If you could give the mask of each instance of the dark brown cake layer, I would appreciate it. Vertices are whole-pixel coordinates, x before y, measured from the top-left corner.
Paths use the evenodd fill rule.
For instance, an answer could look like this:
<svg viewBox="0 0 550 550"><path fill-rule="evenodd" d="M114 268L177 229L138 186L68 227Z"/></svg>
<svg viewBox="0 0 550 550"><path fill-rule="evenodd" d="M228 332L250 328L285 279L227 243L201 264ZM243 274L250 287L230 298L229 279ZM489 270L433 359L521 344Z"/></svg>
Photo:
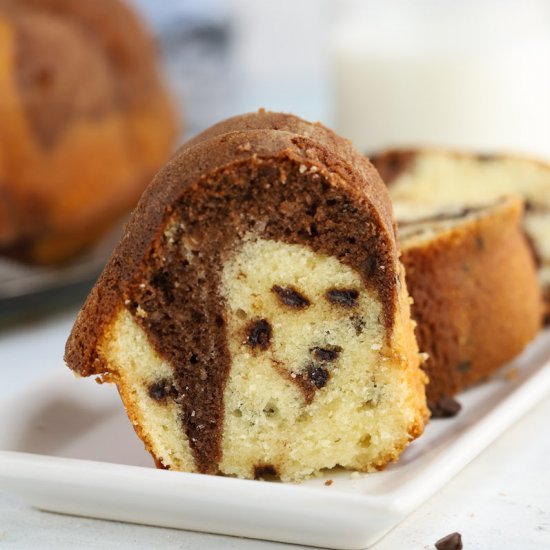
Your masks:
<svg viewBox="0 0 550 550"><path fill-rule="evenodd" d="M414 161L418 153L418 151L412 149L410 150L405 149L403 150L391 150L373 155L369 155L369 159L378 171L383 181L388 185L392 183L396 179L403 173L407 171Z"/></svg>
<svg viewBox="0 0 550 550"><path fill-rule="evenodd" d="M410 220L399 222L399 227L402 228L413 226L419 226L423 224L435 224L448 221L457 221L465 218L470 215L484 211L485 207L464 207L455 212L442 212L442 213Z"/></svg>
<svg viewBox="0 0 550 550"><path fill-rule="evenodd" d="M385 183L390 186L401 174L405 173L410 169L416 158L422 155L424 151L421 149L396 149L384 151L378 154L370 155L369 159L376 168ZM536 214L543 214L548 212L548 208L546 205L536 204L526 199L525 204L525 215ZM544 322L546 325L550 324L550 286L546 286L543 290L543 297L546 310ZM479 154L472 157L482 162L497 162L509 158L503 155ZM540 254L529 235L525 232L530 245L531 250L538 265L540 267L542 260ZM451 157L463 158L469 158L469 155L455 151L446 153ZM518 182L517 194L522 195L521 182ZM532 160L533 164L537 164L539 161ZM431 152L428 148L427 152Z"/></svg>
<svg viewBox="0 0 550 550"><path fill-rule="evenodd" d="M198 469L203 472L213 471L221 456L221 431L223 423L223 394L230 368L223 298L219 295L220 277L223 266L245 235L293 244L305 244L315 251L336 257L361 275L366 286L378 295L383 305L383 322L391 335L397 299L397 251L390 207L384 187L373 168L358 154L354 166L347 163L355 158L350 145L319 125L309 124L287 115L260 113L230 120L184 146L145 192L121 241L81 313L67 345L66 359L70 367L83 375L108 373L108 365L103 364L96 348L101 337L123 302L146 332L159 354L173 365L182 418ZM313 381L321 383L317 370Z"/></svg>
<svg viewBox="0 0 550 550"><path fill-rule="evenodd" d="M93 118L100 117L116 107L115 96L109 66L93 42L80 32L50 17L36 14L28 15L19 14L13 17L17 34L17 47L16 58L17 80L21 98L27 119L43 148L51 147L77 117Z"/></svg>
<svg viewBox="0 0 550 550"><path fill-rule="evenodd" d="M17 36L17 45L15 69L23 106L36 135L44 147L51 147L67 127L78 117L98 117L116 109L124 109L139 102L141 98L159 90L154 60L150 55L151 48L138 21L124 5L106 0L95 0L91 2L75 2L71 0L0 0L0 12L8 15Z"/></svg>
<svg viewBox="0 0 550 550"><path fill-rule="evenodd" d="M44 14L62 21L80 33L83 40L95 49L102 52L112 73L118 96L122 105L139 102L141 98L161 89L156 66L155 52L151 45L151 39L142 23L132 10L127 7L124 1L102 0L85 1L63 0L0 0L0 9L16 9L22 13ZM82 75L86 77L86 69L84 65Z"/></svg>

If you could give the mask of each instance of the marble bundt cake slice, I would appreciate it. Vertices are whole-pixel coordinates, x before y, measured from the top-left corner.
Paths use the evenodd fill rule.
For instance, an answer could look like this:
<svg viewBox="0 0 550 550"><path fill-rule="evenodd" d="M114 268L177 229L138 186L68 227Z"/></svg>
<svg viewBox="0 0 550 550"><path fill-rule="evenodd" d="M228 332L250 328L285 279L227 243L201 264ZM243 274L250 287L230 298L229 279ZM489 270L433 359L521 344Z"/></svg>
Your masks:
<svg viewBox="0 0 550 550"><path fill-rule="evenodd" d="M398 220L404 221L429 216L435 211L456 205L473 206L507 195L517 194L523 197L526 205L523 226L532 246L538 265L538 277L544 293L546 323L550 323L550 165L541 162L520 157L490 155L470 155L447 151L427 150L391 150L370 158L389 187Z"/></svg>
<svg viewBox="0 0 550 550"><path fill-rule="evenodd" d="M117 248L77 319L66 348L66 362L78 375L96 375L117 385L131 421L159 466L192 472L221 473L250 479L274 475L284 480L300 479L338 465L363 471L383 468L422 432L427 415L424 390L425 376L419 366L419 358L387 190L368 161L356 153L348 143L320 125L308 123L293 116L261 112L223 121L182 147L146 190Z"/></svg>
<svg viewBox="0 0 550 550"><path fill-rule="evenodd" d="M542 318L541 299L535 263L521 227L523 204L520 198L499 199L486 207L464 208L436 212L421 221L399 223L399 232L408 288L413 299L412 312L417 323L416 334L420 350L429 354L423 366L430 380L426 389L428 402L433 411L443 411L442 401L463 389L485 378L519 354L540 330Z"/></svg>

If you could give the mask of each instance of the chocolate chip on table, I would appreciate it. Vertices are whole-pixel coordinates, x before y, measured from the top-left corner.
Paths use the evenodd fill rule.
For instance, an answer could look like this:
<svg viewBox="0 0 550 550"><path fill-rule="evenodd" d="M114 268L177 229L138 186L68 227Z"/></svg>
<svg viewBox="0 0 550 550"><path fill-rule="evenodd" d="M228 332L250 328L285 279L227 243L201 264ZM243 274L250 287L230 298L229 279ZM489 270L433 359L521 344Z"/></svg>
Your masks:
<svg viewBox="0 0 550 550"><path fill-rule="evenodd" d="M338 357L342 350L341 346L327 346L326 348L322 348L318 347L312 348L311 351L314 357L319 361L325 362L329 362L334 361Z"/></svg>
<svg viewBox="0 0 550 550"><path fill-rule="evenodd" d="M354 289L331 289L326 292L325 296L327 300L331 303L342 306L348 308L353 307L357 305L357 300L359 296L359 292Z"/></svg>
<svg viewBox="0 0 550 550"><path fill-rule="evenodd" d="M431 412L433 418L448 418L456 416L461 409L460 403L453 398L448 396L444 396L434 403L429 403L429 408Z"/></svg>
<svg viewBox="0 0 550 550"><path fill-rule="evenodd" d="M290 286L286 287L282 287L278 285L274 285L270 291L274 292L282 303L294 309L304 309L310 305L310 301L304 296L294 288Z"/></svg>
<svg viewBox="0 0 550 550"><path fill-rule="evenodd" d="M272 333L272 328L268 321L264 319L260 319L252 322L248 328L248 334L247 341L248 345L254 348L258 347L265 350L269 347Z"/></svg>
<svg viewBox="0 0 550 550"><path fill-rule="evenodd" d="M438 540L435 544L435 548L438 550L462 550L463 548L461 534L457 532L454 532Z"/></svg>

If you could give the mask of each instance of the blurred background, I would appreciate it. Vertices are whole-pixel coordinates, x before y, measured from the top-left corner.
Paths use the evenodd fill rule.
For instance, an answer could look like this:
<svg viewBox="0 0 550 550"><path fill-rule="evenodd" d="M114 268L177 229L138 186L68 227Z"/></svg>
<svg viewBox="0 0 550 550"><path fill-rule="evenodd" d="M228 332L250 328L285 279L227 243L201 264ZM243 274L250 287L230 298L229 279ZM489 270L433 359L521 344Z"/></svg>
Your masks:
<svg viewBox="0 0 550 550"><path fill-rule="evenodd" d="M322 122L353 141L359 150L368 153L394 146L454 147L483 153L513 151L550 160L550 3L546 0L318 0L276 0L261 2L253 0L126 0L127 5L138 15L154 40L158 67L164 77L175 108L172 115L176 131L171 148L221 119L260 108L287 112ZM19 312L81 299L100 270L120 231L99 231L97 239L73 253L49 263L8 258L0 261L0 318L10 318ZM126 212L135 204L138 194L127 201ZM147 173L137 190L142 189L152 174ZM0 177L4 153L0 139ZM18 4L39 5L37 1L25 0ZM0 0L0 14L3 4L10 5L10 0ZM4 134L9 135L9 128L4 124ZM61 0L53 5L71 4Z"/></svg>
<svg viewBox="0 0 550 550"><path fill-rule="evenodd" d="M152 25L167 64L169 76L185 115L191 134L227 116L263 107L291 112L310 119L318 119L354 141L359 149L368 151L396 145L424 145L449 146L486 151L509 150L550 158L550 3L545 0L285 0L258 3L251 0L170 0L160 3L153 0L131 0Z"/></svg>

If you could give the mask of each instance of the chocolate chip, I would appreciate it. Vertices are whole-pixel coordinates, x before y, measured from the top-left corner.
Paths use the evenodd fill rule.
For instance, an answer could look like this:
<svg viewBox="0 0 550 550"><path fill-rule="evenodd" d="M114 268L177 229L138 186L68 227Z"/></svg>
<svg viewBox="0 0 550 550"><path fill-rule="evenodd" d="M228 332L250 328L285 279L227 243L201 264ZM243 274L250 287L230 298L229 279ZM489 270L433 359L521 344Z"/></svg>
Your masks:
<svg viewBox="0 0 550 550"><path fill-rule="evenodd" d="M373 277L376 274L378 265L378 260L375 256L371 255L365 261L362 266L362 270L364 274L367 278Z"/></svg>
<svg viewBox="0 0 550 550"><path fill-rule="evenodd" d="M304 296L295 289L291 287L282 287L278 285L274 285L271 290L273 292L277 295L280 301L284 304L292 308L297 309L304 309L310 305L310 301Z"/></svg>
<svg viewBox="0 0 550 550"><path fill-rule="evenodd" d="M435 544L436 550L462 550L463 548L461 534L457 532L454 532L438 540Z"/></svg>
<svg viewBox="0 0 550 550"><path fill-rule="evenodd" d="M356 315L355 315L350 318L350 319L355 330L356 335L358 336L362 334L366 324L365 320L360 316Z"/></svg>
<svg viewBox="0 0 550 550"><path fill-rule="evenodd" d="M492 154L477 154L476 157L478 161L483 162L489 162L494 160L497 158L496 155Z"/></svg>
<svg viewBox="0 0 550 550"><path fill-rule="evenodd" d="M278 475L276 468L272 465L258 465L254 467L254 478L256 479L273 477Z"/></svg>
<svg viewBox="0 0 550 550"><path fill-rule="evenodd" d="M543 214L550 213L550 206L538 203L537 204L531 201L527 200L524 207L525 208L525 212L530 212L534 213Z"/></svg>
<svg viewBox="0 0 550 550"><path fill-rule="evenodd" d="M468 361L461 361L457 366L457 370L463 373L465 373L469 371L471 367L471 363Z"/></svg>
<svg viewBox="0 0 550 550"><path fill-rule="evenodd" d="M320 366L311 364L308 368L307 372L309 380L312 382L315 387L319 389L325 386L330 376L329 372L324 368Z"/></svg>
<svg viewBox="0 0 550 550"><path fill-rule="evenodd" d="M329 346L325 348L314 347L310 350L316 360L326 362L334 361L338 356L341 353L342 349L340 346Z"/></svg>
<svg viewBox="0 0 550 550"><path fill-rule="evenodd" d="M260 319L252 322L248 328L248 337L247 342L250 347L258 347L265 350L269 347L269 345L272 333L272 328L268 321L264 319Z"/></svg>
<svg viewBox="0 0 550 550"><path fill-rule="evenodd" d="M429 403L429 408L432 414L432 418L448 418L453 417L458 414L462 407L461 407L460 403L453 398L448 396L444 396L435 403Z"/></svg>
<svg viewBox="0 0 550 550"><path fill-rule="evenodd" d="M151 398L158 402L164 402L168 397L175 398L178 396L176 388L172 384L170 380L166 379L162 379L154 383L149 386L148 393Z"/></svg>
<svg viewBox="0 0 550 550"><path fill-rule="evenodd" d="M305 208L306 215L307 214L310 216L314 217L317 211L319 205L315 202L314 202Z"/></svg>
<svg viewBox="0 0 550 550"><path fill-rule="evenodd" d="M200 324L206 321L206 319L205 315L201 312L195 309L194 308L191 312L191 318L194 324Z"/></svg>
<svg viewBox="0 0 550 550"><path fill-rule="evenodd" d="M173 302L174 298L173 289L173 283L170 276L165 272L159 271L152 276L150 284L155 288L159 290L163 295L165 300L169 303Z"/></svg>
<svg viewBox="0 0 550 550"><path fill-rule="evenodd" d="M359 296L359 292L354 289L331 289L326 292L325 296L328 301L334 304L349 308L353 307L357 305L357 300Z"/></svg>
<svg viewBox="0 0 550 550"><path fill-rule="evenodd" d="M366 324L365 319L364 319L358 315L353 315L350 319L352 325L355 330L355 334L360 337L362 333L363 335L363 330L365 330L365 326Z"/></svg>
<svg viewBox="0 0 550 550"><path fill-rule="evenodd" d="M478 235L476 238L476 245L478 249L478 250L482 251L485 250L485 241L482 236Z"/></svg>

